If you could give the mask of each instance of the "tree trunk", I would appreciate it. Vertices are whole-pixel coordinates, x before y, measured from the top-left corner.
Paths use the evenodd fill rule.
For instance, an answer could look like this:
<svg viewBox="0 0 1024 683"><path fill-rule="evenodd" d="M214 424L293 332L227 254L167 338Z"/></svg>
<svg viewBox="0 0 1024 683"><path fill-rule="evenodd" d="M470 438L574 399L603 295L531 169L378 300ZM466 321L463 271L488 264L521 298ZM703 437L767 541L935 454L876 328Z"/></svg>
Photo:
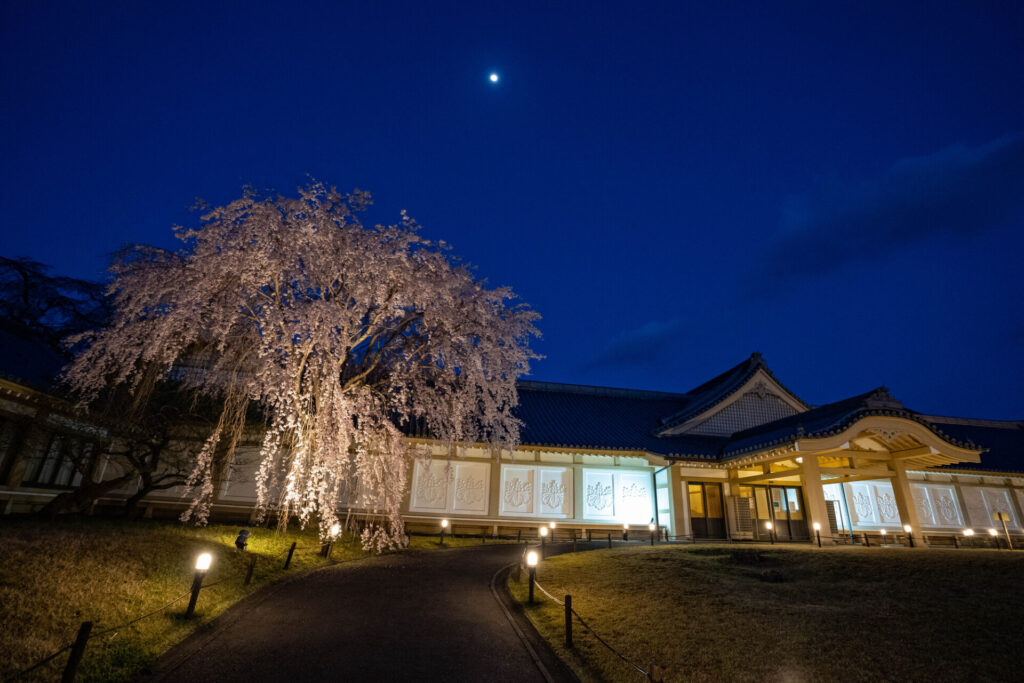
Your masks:
<svg viewBox="0 0 1024 683"><path fill-rule="evenodd" d="M40 516L51 520L64 513L80 513L88 508L100 497L123 486L135 478L136 473L129 473L117 478L95 483L87 483L83 478L83 484L77 489L60 493L37 513Z"/></svg>

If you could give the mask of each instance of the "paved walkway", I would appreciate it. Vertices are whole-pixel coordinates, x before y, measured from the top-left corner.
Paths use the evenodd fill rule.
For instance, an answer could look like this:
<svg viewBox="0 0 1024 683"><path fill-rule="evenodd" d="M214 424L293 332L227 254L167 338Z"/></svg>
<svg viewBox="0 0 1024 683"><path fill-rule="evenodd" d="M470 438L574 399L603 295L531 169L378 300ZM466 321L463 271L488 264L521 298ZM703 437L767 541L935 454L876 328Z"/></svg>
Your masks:
<svg viewBox="0 0 1024 683"><path fill-rule="evenodd" d="M553 680L573 680L571 676L519 615L517 621L533 647L533 654L521 640L491 590L491 578L502 567L519 559L524 546L513 544L492 545L435 552L409 552L331 567L268 589L245 600L161 657L149 681L309 681L332 680L383 681L546 681L532 654L539 656Z"/></svg>

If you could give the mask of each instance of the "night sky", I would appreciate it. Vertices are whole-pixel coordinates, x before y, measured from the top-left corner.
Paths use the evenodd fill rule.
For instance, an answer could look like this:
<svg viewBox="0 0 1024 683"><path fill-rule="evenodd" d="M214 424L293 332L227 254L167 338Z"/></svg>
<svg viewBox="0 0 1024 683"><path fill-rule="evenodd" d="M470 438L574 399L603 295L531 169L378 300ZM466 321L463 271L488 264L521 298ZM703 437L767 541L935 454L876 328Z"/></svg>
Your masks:
<svg viewBox="0 0 1024 683"><path fill-rule="evenodd" d="M101 278L110 252L128 241L173 246L172 225L196 223L193 202L228 203L248 184L291 194L311 176L343 188L368 188L376 199L369 221L391 222L406 208L431 238L445 239L492 284L508 284L544 316L533 379L683 392L759 350L780 379L809 403L829 402L885 384L911 409L947 415L1024 419L1024 274L1024 5L1017 2L809 3L530 3L518 2L296 3L3 2L0 143L4 219L0 255L32 257L76 277Z"/></svg>

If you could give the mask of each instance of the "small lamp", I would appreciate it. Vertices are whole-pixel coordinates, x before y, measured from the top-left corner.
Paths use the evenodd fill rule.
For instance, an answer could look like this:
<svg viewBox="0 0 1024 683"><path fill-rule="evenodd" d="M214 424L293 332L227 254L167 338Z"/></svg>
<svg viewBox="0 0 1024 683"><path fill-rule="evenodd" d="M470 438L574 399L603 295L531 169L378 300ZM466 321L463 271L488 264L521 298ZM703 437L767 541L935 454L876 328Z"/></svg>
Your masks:
<svg viewBox="0 0 1024 683"><path fill-rule="evenodd" d="M449 522L447 519L442 519L440 525L441 523L440 541L440 545L444 546L444 539L445 535Z"/></svg>
<svg viewBox="0 0 1024 683"><path fill-rule="evenodd" d="M187 619L193 616L199 593L204 578L212 563L212 557L210 553L202 553L197 558L195 564L195 571L191 590L191 594L185 616Z"/></svg>
<svg viewBox="0 0 1024 683"><path fill-rule="evenodd" d="M769 533L770 543L774 545L774 538L773 523L770 521L765 521L765 527Z"/></svg>
<svg viewBox="0 0 1024 683"><path fill-rule="evenodd" d="M912 526L909 524L904 524L903 528L907 536L909 546L912 548L914 547L914 541L912 531Z"/></svg>
<svg viewBox="0 0 1024 683"><path fill-rule="evenodd" d="M817 541L818 548L822 547L820 532L821 528L821 524L815 521L812 526L815 532Z"/></svg>
<svg viewBox="0 0 1024 683"><path fill-rule="evenodd" d="M654 523L650 523L648 526L650 533L650 545L654 545L655 532L657 527Z"/></svg>
<svg viewBox="0 0 1024 683"><path fill-rule="evenodd" d="M534 586L537 566L539 558L537 552L530 550L526 556L526 562L529 574L529 603L534 603Z"/></svg>

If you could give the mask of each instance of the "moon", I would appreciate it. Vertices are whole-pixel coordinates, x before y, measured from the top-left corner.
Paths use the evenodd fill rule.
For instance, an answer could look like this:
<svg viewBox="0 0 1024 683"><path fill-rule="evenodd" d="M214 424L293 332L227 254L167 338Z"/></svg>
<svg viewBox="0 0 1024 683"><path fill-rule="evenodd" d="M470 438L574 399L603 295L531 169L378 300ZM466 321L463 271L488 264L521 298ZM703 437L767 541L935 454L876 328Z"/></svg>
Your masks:
<svg viewBox="0 0 1024 683"><path fill-rule="evenodd" d="M491 83L497 83L499 80L499 76L497 73L493 72L489 75L489 79Z"/></svg>

